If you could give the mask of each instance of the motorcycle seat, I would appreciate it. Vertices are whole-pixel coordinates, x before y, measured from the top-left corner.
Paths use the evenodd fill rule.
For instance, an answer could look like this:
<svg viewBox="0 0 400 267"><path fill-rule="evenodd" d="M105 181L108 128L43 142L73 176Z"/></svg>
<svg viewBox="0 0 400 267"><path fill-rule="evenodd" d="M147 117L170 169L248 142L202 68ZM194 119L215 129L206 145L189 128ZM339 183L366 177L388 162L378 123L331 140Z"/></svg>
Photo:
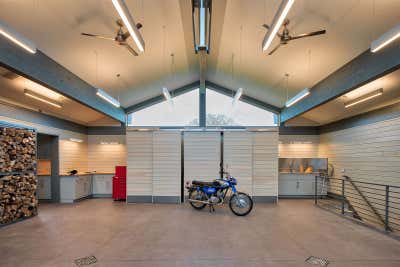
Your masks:
<svg viewBox="0 0 400 267"><path fill-rule="evenodd" d="M192 183L193 185L204 186L215 186L219 185L218 182L211 182L199 181L193 180Z"/></svg>

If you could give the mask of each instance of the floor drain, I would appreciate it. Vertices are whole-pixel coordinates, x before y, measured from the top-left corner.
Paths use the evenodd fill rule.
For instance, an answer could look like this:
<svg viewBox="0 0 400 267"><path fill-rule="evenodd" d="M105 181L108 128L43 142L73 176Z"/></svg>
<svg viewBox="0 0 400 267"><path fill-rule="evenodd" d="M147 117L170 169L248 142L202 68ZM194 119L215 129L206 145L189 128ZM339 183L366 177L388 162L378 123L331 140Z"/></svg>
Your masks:
<svg viewBox="0 0 400 267"><path fill-rule="evenodd" d="M80 267L81 266L89 265L93 264L97 262L97 260L95 256L88 256L90 257L86 257L74 260L74 261L76 265L76 266Z"/></svg>
<svg viewBox="0 0 400 267"><path fill-rule="evenodd" d="M310 256L310 257L306 259L306 262L310 264L317 265L322 266L320 267L324 267L328 266L329 262L327 259L320 258L312 256Z"/></svg>

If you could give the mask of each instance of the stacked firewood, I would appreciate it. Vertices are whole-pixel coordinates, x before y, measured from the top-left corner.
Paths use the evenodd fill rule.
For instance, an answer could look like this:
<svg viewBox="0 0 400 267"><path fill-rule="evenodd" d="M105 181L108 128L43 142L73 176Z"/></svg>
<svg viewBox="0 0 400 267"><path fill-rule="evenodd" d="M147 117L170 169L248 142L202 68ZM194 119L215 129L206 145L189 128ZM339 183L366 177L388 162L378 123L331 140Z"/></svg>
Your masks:
<svg viewBox="0 0 400 267"><path fill-rule="evenodd" d="M38 202L35 195L36 190L37 186L37 180L34 174L30 173L31 174L0 176L0 224L8 223L19 219L32 216L37 214L37 206Z"/></svg>
<svg viewBox="0 0 400 267"><path fill-rule="evenodd" d="M36 197L37 179L34 172L36 167L36 142L35 133L29 130L12 128L0 128L0 224L12 222L23 218L32 216L37 214L37 201Z"/></svg>
<svg viewBox="0 0 400 267"><path fill-rule="evenodd" d="M31 171L35 169L36 156L35 141L35 136L33 132L25 129L7 128L0 128L0 172Z"/></svg>

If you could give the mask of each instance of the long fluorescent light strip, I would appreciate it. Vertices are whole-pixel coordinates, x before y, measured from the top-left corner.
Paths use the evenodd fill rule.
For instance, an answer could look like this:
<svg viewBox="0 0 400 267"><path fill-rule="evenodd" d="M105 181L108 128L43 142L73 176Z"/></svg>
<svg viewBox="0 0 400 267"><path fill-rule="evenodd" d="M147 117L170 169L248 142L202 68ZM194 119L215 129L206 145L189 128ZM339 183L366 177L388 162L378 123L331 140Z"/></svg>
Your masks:
<svg viewBox="0 0 400 267"><path fill-rule="evenodd" d="M29 90L25 89L24 92L24 94L30 97L45 103L53 106L58 108L62 108L63 107L59 104L50 100L43 96L43 97Z"/></svg>
<svg viewBox="0 0 400 267"><path fill-rule="evenodd" d="M129 12L127 7L125 3L121 0L112 0L112 2L117 11L135 42L138 48L141 52L144 52L144 46L142 38L139 37L137 31L138 33L138 31L135 24L132 18L129 19L128 16L130 16L130 15L125 13L125 10L128 13ZM134 24L132 27L131 23L133 23ZM136 31L132 28L135 27Z"/></svg>
<svg viewBox="0 0 400 267"><path fill-rule="evenodd" d="M303 90L288 101L286 102L285 106L288 107L292 106L293 105L301 100L310 94L310 90L307 88Z"/></svg>
<svg viewBox="0 0 400 267"><path fill-rule="evenodd" d="M383 89L379 89L371 93L356 99L345 104L345 108L349 108L350 107L366 101L379 96L383 94Z"/></svg>
<svg viewBox="0 0 400 267"><path fill-rule="evenodd" d="M400 37L400 24L398 24L398 25L391 29L380 37L372 42L370 48L372 53L373 52L374 53L378 51L387 45L395 40Z"/></svg>
<svg viewBox="0 0 400 267"><path fill-rule="evenodd" d="M294 0L282 0L282 1L278 10L278 12L275 16L272 24L263 41L263 51L267 50L271 44L273 39L277 33L281 26L290 9L294 3ZM278 19L276 19L277 17L278 15Z"/></svg>
<svg viewBox="0 0 400 267"><path fill-rule="evenodd" d="M98 87L96 95L100 97L116 107L120 108L120 102L118 101L108 94L103 90L99 88Z"/></svg>
<svg viewBox="0 0 400 267"><path fill-rule="evenodd" d="M11 32L14 31L8 26L3 23L0 23L0 34L7 38L16 44L23 48L29 52L33 54L36 53L36 48L34 44L31 41L27 40L18 40L21 39L26 39L15 31L13 35Z"/></svg>

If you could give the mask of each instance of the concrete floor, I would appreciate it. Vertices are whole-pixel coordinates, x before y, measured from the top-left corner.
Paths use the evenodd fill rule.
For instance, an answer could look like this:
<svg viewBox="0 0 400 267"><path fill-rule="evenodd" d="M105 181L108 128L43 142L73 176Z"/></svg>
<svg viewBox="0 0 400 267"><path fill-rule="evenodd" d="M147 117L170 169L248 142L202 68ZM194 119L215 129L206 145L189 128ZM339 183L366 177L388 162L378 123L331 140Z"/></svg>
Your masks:
<svg viewBox="0 0 400 267"><path fill-rule="evenodd" d="M209 214L207 210L197 212L187 205L177 205L127 204L104 199L91 199L72 205L42 204L37 217L12 225L0 228L0 266L74 266L73 259L94 255L98 259L98 263L91 266L220 266L313 266L304 262L306 258L312 255L326 258L331 262L329 266L381 266L400 266L400 242L382 234L348 221L314 206L311 200L282 200L277 204L258 204L248 217L236 217L230 212L228 207L220 208L213 214Z"/></svg>

